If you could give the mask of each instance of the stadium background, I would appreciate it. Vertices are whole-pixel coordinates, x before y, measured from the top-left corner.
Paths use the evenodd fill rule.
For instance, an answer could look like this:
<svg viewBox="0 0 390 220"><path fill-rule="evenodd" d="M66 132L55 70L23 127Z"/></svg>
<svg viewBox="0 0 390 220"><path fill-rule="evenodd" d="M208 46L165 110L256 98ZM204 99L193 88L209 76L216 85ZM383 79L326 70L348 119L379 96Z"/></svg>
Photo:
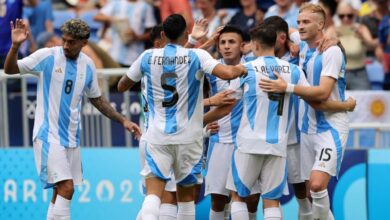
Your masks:
<svg viewBox="0 0 390 220"><path fill-rule="evenodd" d="M351 130L343 163L340 178L331 182L330 191L332 203L332 209L337 220L375 220L390 219L390 212L387 210L390 196L390 114L390 92L381 91L384 78L384 67L374 58L368 57L365 67L367 71L372 90L368 91L349 91L348 94L356 99L358 104L354 112L350 114ZM137 148L138 143L116 123L112 123L91 107L86 101L82 110L83 120L82 153L85 182L84 186L77 188L72 203L72 219L134 219L142 203L143 198L139 172L140 168ZM15 80L6 77L0 69L0 219L44 219L51 194L47 191L42 189L36 173L31 145L31 134L35 109L35 81L29 77ZM110 89L110 79L114 76L122 75L127 69L100 69L99 73L104 94L118 111L135 121L142 121L141 110L137 92L119 94ZM80 6L91 1L79 0L77 7L69 7L69 3L53 10L54 16L53 24L55 33L60 34L59 27L67 19L80 15ZM284 219L297 219L297 203L291 195L282 199ZM197 207L197 219L207 219L210 202L208 197L201 200ZM95 34L100 27L98 23L92 21L92 16L97 13L96 9L83 14L94 32L91 39L94 43L99 40ZM228 16L232 16L237 10L240 1L217 1L217 8L230 7L227 11ZM372 13L369 3L356 0L351 0L352 3L360 2L360 13ZM272 0L258 1L262 10L273 4ZM53 0L53 4L61 5L61 0ZM259 211L258 218L262 216Z"/></svg>

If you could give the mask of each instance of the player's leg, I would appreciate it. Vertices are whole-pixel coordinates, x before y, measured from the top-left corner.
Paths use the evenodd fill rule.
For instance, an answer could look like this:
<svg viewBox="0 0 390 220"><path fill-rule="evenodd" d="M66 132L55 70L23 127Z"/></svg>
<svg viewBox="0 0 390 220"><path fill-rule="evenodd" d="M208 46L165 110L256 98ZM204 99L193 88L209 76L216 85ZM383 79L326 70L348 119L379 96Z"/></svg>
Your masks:
<svg viewBox="0 0 390 220"><path fill-rule="evenodd" d="M211 194L211 208L209 216L210 220L218 219L222 219L224 218L226 206L229 204L229 197L230 191L226 189L226 183L234 147L232 143L231 144L215 142L210 141L207 156L207 164L205 182L205 196Z"/></svg>
<svg viewBox="0 0 390 220"><path fill-rule="evenodd" d="M161 200L166 183L170 178L171 167L173 159L172 154L171 147L166 145L158 145L147 143L145 147L145 160L146 162L141 174L145 178L145 182L147 194L144 200L141 210L141 214L142 220L154 220L159 218L159 212L160 208Z"/></svg>
<svg viewBox="0 0 390 220"><path fill-rule="evenodd" d="M285 187L287 183L287 163L286 158L281 157L272 155L263 155L264 160L263 165L261 168L261 172L260 176L263 200L264 220L282 220L282 214L279 201L283 194Z"/></svg>
<svg viewBox="0 0 390 220"><path fill-rule="evenodd" d="M256 194L252 194L246 198L245 197L245 202L247 206L249 215L249 219L252 220L256 220L257 214L257 209L260 199L260 193L254 193Z"/></svg>
<svg viewBox="0 0 390 220"><path fill-rule="evenodd" d="M312 205L313 219L327 220L329 216L330 210L330 203L327 188L331 176L337 176L338 172L340 168L345 146L348 134L341 134L337 131L333 129L328 130L328 131L314 135L313 140L317 143L315 146L316 153L315 162L311 173L310 180L310 191L313 203Z"/></svg>
<svg viewBox="0 0 390 220"><path fill-rule="evenodd" d="M301 178L301 169L300 165L301 159L301 149L300 144L296 143L297 144L291 144L287 146L287 155L288 175L287 179L288 183L292 184L294 191L295 196L297 200L299 208L298 211L298 219L303 220L311 220L311 202L307 197L307 193L305 181Z"/></svg>
<svg viewBox="0 0 390 220"><path fill-rule="evenodd" d="M239 148L234 151L229 172L227 181L226 188L232 191L231 195L232 197L231 212L231 216L233 220L238 219L249 219L249 215L247 206L245 202L245 198L246 198L251 194L251 190L258 179L260 172L262 163L261 156L253 154L242 153Z"/></svg>
<svg viewBox="0 0 390 220"><path fill-rule="evenodd" d="M175 179L173 173L172 173L170 182L168 181L165 187L161 201L159 219L162 220L175 220L177 217L177 205L176 190L176 186Z"/></svg>
<svg viewBox="0 0 390 220"><path fill-rule="evenodd" d="M177 219L181 219L186 220L195 219L195 192L196 184L202 183L203 179L201 174L202 164L202 160L203 146L201 141L190 144L186 144L178 145L174 147L175 153L175 159L173 167L174 173L176 179L177 187L177 192L178 210Z"/></svg>

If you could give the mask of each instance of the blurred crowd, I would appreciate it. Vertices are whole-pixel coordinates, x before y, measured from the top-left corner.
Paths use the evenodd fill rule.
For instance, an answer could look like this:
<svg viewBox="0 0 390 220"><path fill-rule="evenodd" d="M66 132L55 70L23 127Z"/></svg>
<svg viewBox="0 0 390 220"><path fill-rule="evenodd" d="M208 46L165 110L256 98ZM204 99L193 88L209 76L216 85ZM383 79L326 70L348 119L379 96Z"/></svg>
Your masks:
<svg viewBox="0 0 390 220"><path fill-rule="evenodd" d="M172 13L178 13L184 16L190 29L196 20L203 18L208 20L208 28L209 34L201 41L205 41L216 31L218 27L229 23L239 26L245 32L262 22L264 18L277 15L286 20L290 28L298 29L297 20L300 5L306 0L138 0L14 0L10 1L0 0L0 69L3 68L5 58L11 45L11 35L9 22L21 17L28 23L30 30L30 37L19 52L20 58L28 55L40 48L53 46L62 44L60 27L66 20L77 17L82 19L88 23L91 29L90 43L82 51L92 58L97 68L112 68L129 67L144 50L152 46L149 40L150 29ZM347 90L390 90L390 25L389 0L370 0L362 2L361 0L311 0L323 6L326 11L328 17L325 28L334 30L345 49L347 60ZM116 84L116 79L111 79L110 84L114 88Z"/></svg>

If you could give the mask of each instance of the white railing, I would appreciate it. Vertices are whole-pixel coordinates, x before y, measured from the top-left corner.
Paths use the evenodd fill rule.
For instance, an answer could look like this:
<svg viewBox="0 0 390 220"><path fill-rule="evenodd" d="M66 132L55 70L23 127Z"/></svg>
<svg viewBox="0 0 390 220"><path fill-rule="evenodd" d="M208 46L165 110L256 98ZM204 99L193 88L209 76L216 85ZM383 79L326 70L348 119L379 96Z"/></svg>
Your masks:
<svg viewBox="0 0 390 220"><path fill-rule="evenodd" d="M81 146L112 146L111 120L99 114L82 114L82 122L83 130L81 136ZM2 69L0 72L0 147L9 146L9 126L7 94L7 79L20 79L21 83L22 112L26 112L28 99L27 98L27 87L26 78L32 75L5 75ZM364 129L373 129L376 131L375 136L375 147L390 147L390 146L384 146L385 143L390 143L390 141L383 141L383 132L390 131L390 123L350 123L350 128L354 134L353 147L355 148L359 148L360 139L359 132ZM110 94L108 82L109 77L120 76L126 73L127 68L119 68L115 69L99 69L97 70L99 78L103 82L102 89L104 95L109 101ZM22 114L23 132L23 146L27 148L30 144L29 140L31 136L29 129L29 124L27 114ZM130 106L130 94L128 91L123 94L125 106ZM126 146L131 146L131 134L124 131L126 140L125 139ZM126 115L129 119L131 111L127 110ZM88 103L88 99L84 97L84 105Z"/></svg>

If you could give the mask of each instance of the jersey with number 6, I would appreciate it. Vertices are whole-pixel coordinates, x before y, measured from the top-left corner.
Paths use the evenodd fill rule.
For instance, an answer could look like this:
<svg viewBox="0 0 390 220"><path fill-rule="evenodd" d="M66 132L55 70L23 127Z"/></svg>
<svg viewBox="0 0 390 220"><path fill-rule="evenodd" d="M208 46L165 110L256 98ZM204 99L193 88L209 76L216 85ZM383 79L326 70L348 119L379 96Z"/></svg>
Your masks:
<svg viewBox="0 0 390 220"><path fill-rule="evenodd" d="M130 79L136 82L140 81L142 77L146 77L145 83L146 99L149 111L147 130L144 137L148 143L165 145L172 144L187 144L202 141L203 113L203 80L205 72L211 72L219 62L214 59L205 51L200 49L187 49L178 45L168 44L163 48L147 50L138 58L128 70L127 75Z"/></svg>
<svg viewBox="0 0 390 220"><path fill-rule="evenodd" d="M96 70L92 60L81 52L77 60L66 59L62 47L42 48L24 59L18 61L18 66L21 73L31 73L39 77L39 82L37 90L37 105L35 115L33 134L33 139L38 138L45 142L52 143L68 147L75 147L79 146L80 140L81 121L80 114L82 97L84 93L90 98L94 98L102 96L98 86Z"/></svg>

